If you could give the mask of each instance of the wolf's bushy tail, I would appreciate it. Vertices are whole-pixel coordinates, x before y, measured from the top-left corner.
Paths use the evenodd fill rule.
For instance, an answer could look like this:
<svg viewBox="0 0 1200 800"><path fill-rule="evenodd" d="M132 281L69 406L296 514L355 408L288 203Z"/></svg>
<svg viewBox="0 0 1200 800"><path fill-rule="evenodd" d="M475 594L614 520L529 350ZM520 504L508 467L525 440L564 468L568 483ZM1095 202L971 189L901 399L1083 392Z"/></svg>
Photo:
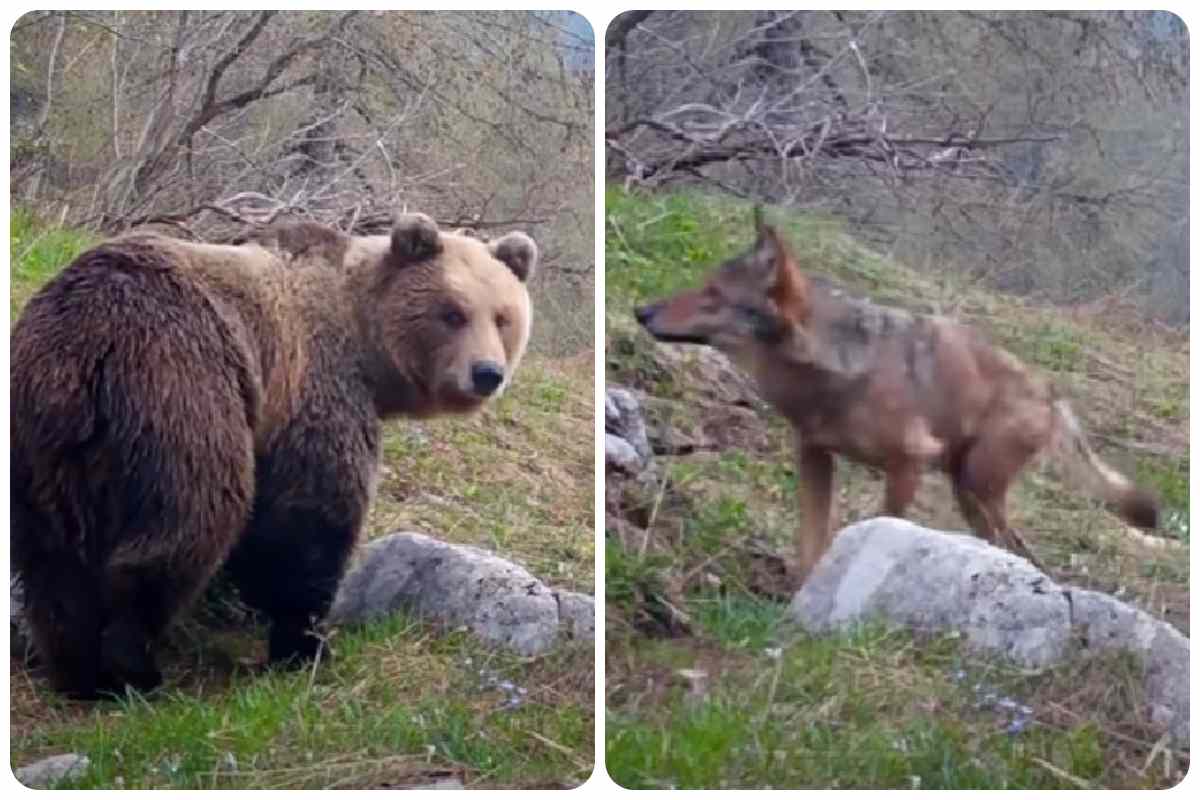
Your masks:
<svg viewBox="0 0 1200 800"><path fill-rule="evenodd" d="M1134 485L1130 480L1107 464L1092 450L1078 420L1066 400L1058 399L1053 402L1053 425L1050 449L1068 481L1098 499L1133 526L1146 529L1156 528L1158 523L1159 500L1151 493Z"/></svg>

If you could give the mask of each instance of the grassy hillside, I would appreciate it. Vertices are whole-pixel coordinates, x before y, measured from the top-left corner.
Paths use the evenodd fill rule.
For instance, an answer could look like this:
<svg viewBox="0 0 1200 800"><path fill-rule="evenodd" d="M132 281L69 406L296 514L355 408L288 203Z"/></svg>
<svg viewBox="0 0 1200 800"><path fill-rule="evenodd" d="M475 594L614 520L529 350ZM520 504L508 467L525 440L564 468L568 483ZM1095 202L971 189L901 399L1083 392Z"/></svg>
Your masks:
<svg viewBox="0 0 1200 800"><path fill-rule="evenodd" d="M14 766L66 750L88 754L94 764L80 787L363 788L428 784L450 775L473 787L575 786L591 773L594 743L594 655L590 645L566 648L543 658L525 659L486 650L466 634L445 632L404 616L334 633L334 660L306 673L262 672L256 665L266 657L264 635L218 586L196 615L176 626L163 659L167 687L152 697L92 704L70 703L50 693L41 677L11 660L11 756ZM527 357L506 397L475 418L386 425L382 480L366 526L368 537L403 529L423 531L445 540L483 547L522 564L552 586L591 592L594 583L593 372L590 352L566 358ZM85 233L48 227L19 212L12 217L10 309L15 317L32 293L93 240Z"/></svg>
<svg viewBox="0 0 1200 800"><path fill-rule="evenodd" d="M1078 787L1171 785L1178 780L1187 758L1163 756L1127 659L1092 661L1032 676L964 654L955 639L923 640L900 632L868 629L837 639L808 638L786 625L780 559L798 522L788 429L769 409L722 406L686 366L674 369L632 321L631 306L699 281L709 268L753 242L750 206L735 201L690 193L647 196L611 189L606 199L607 381L648 392L648 423L656 430L719 432L720 445L657 458L659 481L652 487L609 481L606 498L607 764L614 779L626 786ZM770 214L792 245L802 269L825 275L883 303L954 316L984 330L999 344L1051 375L1071 399L1103 457L1161 492L1167 507L1163 538L1144 538L1058 481L1051 470L1030 469L1010 496L1011 517L1037 555L1060 582L1113 592L1188 631L1188 335L1144 324L1116 304L1064 310L982 291L963 276L915 271L861 247L833 221L776 210ZM842 460L838 474L838 524L874 516L882 501L882 476ZM964 530L945 478L929 475L909 516L935 528Z"/></svg>

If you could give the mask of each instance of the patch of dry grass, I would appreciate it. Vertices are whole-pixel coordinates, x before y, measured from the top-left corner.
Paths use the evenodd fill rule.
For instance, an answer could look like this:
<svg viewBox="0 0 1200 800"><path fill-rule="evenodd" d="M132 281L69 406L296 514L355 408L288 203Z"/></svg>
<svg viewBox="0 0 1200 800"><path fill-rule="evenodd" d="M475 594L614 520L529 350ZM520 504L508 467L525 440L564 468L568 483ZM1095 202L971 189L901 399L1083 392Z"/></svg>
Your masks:
<svg viewBox="0 0 1200 800"><path fill-rule="evenodd" d="M476 417L422 422L397 421L387 426L384 442L384 468L376 499L366 524L371 538L398 530L417 530L443 540L486 548L518 562L548 584L588 592L594 584L594 367L591 352L565 359L527 356L505 396Z"/></svg>

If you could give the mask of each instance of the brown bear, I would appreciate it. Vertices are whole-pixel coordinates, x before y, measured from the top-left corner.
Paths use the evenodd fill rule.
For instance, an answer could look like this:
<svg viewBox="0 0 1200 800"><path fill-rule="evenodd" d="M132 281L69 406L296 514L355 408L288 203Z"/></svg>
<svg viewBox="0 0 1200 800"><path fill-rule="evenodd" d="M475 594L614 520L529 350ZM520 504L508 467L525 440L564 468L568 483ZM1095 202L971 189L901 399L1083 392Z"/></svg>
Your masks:
<svg viewBox="0 0 1200 800"><path fill-rule="evenodd" d="M487 243L442 232L424 214L399 217L390 236L351 237L317 226L283 228L233 246L194 244L154 235L131 235L87 250L30 300L11 334L11 535L13 567L23 580L34 645L56 688L79 698L161 683L152 645L173 618L224 564L247 603L270 620L269 657L273 663L312 659L320 643L312 628L331 604L372 496L380 452L380 421L389 417L471 412L502 391L521 358L530 333L531 309L526 283L538 261L535 242L521 232Z"/></svg>

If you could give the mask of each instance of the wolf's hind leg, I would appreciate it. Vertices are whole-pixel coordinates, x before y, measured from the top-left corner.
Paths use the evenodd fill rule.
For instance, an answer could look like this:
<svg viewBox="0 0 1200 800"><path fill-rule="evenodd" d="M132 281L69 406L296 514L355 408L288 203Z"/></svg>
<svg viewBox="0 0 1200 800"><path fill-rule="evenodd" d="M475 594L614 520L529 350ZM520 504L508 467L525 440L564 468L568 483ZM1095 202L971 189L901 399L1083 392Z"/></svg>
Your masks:
<svg viewBox="0 0 1200 800"><path fill-rule="evenodd" d="M956 488L955 493L959 506L975 533L990 543L1000 546L1026 559L1040 570L1045 571L1044 566L1029 548L1021 535L1008 523L1001 499L999 506L995 503L985 503L969 492L964 492Z"/></svg>
<svg viewBox="0 0 1200 800"><path fill-rule="evenodd" d="M994 435L976 442L959 462L958 469L952 476L956 498L964 516L976 534L990 543L1001 546L1027 559L1041 570L1041 565L1022 538L1008 523L1005 507L1006 495L1013 481L1038 450L1038 442L1032 437L1016 435Z"/></svg>

